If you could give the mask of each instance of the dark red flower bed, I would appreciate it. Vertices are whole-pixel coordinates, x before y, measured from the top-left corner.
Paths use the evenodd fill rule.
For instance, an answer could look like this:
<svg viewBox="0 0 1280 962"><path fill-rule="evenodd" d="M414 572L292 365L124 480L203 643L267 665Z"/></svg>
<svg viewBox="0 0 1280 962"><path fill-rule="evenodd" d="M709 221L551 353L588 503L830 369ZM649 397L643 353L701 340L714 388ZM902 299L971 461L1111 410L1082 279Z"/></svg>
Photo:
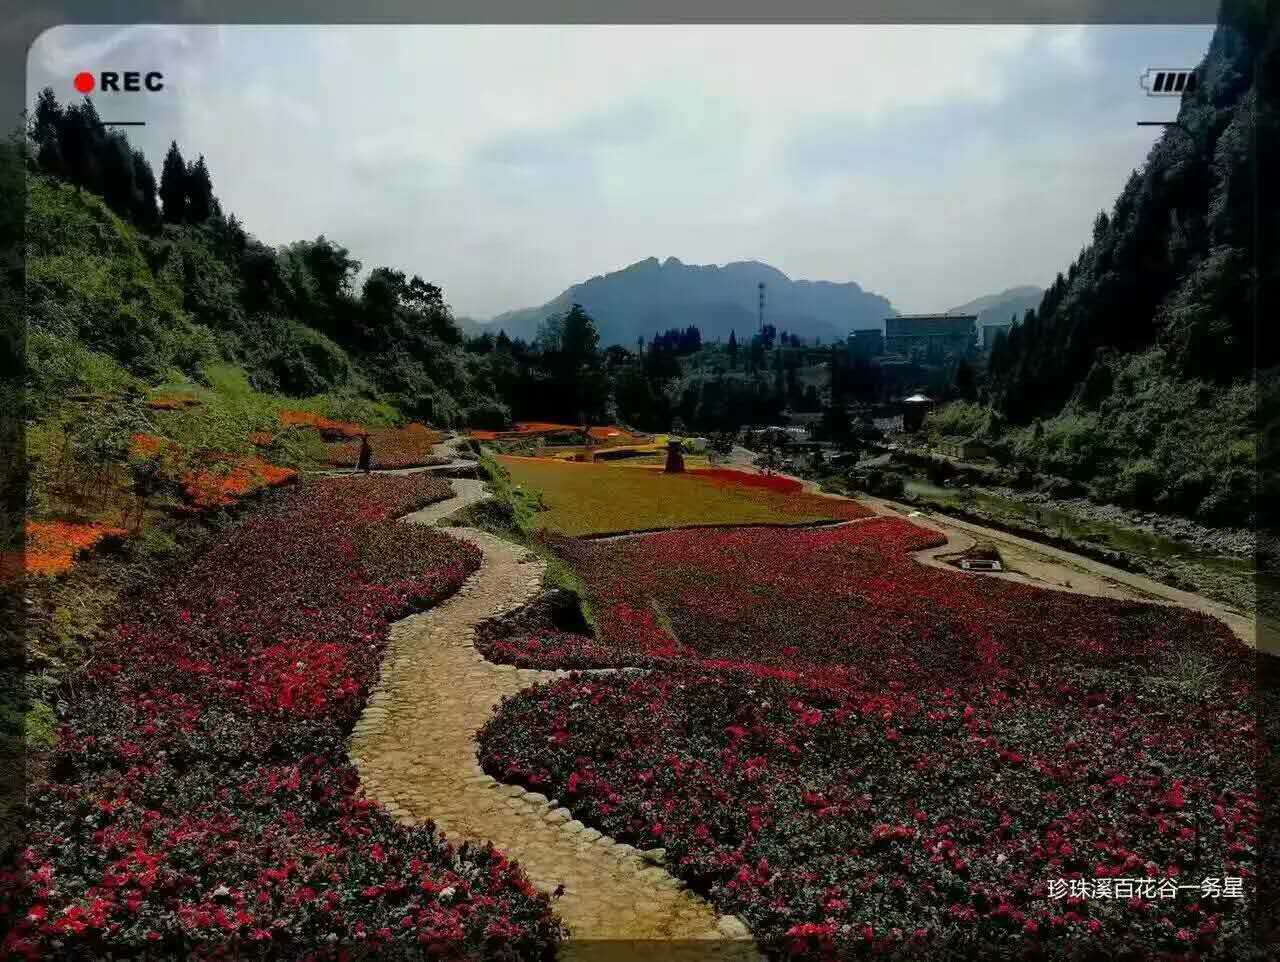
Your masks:
<svg viewBox="0 0 1280 962"><path fill-rule="evenodd" d="M764 488L782 493L793 493L801 490L803 486L802 482L794 478L777 475L768 475L724 468L693 469L690 473L722 484Z"/></svg>
<svg viewBox="0 0 1280 962"><path fill-rule="evenodd" d="M185 570L127 601L95 654L92 671L77 684L74 713L61 732L52 782L32 788L25 848L0 878L0 915L7 929L6 954L39 956L61 945L89 950L268 957L343 946L410 947L478 955L508 947L535 958L560 937L548 903L499 852L450 846L429 827L404 828L359 793L358 777L345 756L345 739L378 672L390 621L451 594L479 564L478 549L425 526L397 523L393 518L450 495L449 483L425 476L381 477L312 482L263 506Z"/></svg>
<svg viewBox="0 0 1280 962"><path fill-rule="evenodd" d="M603 650L605 659L658 666L650 675L573 678L510 698L481 735L481 761L489 773L560 798L586 823L642 847L664 847L675 872L708 893L723 911L740 913L767 950L818 959L902 952L927 957L1242 957L1248 939L1248 902L1200 895L1203 878L1241 878L1245 893L1255 892L1259 805L1254 764L1253 654L1215 620L1184 609L1092 598L918 565L908 553L936 542L936 535L900 519L886 519L826 530L679 531L633 540L558 543L591 594L600 632L570 654ZM1052 880L1149 877L1189 886L1170 898L1049 898Z"/></svg>
<svg viewBox="0 0 1280 962"><path fill-rule="evenodd" d="M578 633L546 629L507 638L476 638L476 648L490 661L526 668L558 669L612 667L624 667L636 664L635 656L612 650L597 643L591 636Z"/></svg>
<svg viewBox="0 0 1280 962"><path fill-rule="evenodd" d="M1047 660L1114 669L1119 663L1142 666L1176 652L1217 659L1242 648L1227 628L1210 617L1183 609L1090 597L921 565L909 553L944 542L940 534L888 516L846 526L816 529L752 528L672 531L642 538L601 541L557 539L554 545L585 582L599 625L599 643L609 650L634 655L633 664L648 665L654 657L697 658L709 667L734 667L854 689L897 683L903 685L951 684L957 677L1004 678Z"/></svg>
<svg viewBox="0 0 1280 962"><path fill-rule="evenodd" d="M1254 719L1237 691L1209 700L1086 685L1079 677L856 696L822 693L785 681L714 672L565 680L509 699L481 734L481 760L487 772L561 798L581 821L642 848L663 847L674 872L711 897L722 911L740 914L767 950L816 959L917 951L927 958L1005 956L1151 957L1163 952L1242 958L1249 936L1247 903L1184 890L1171 899L1049 899L1050 880L1149 877L1197 887L1205 877L1239 877L1252 895L1259 809L1250 754Z"/></svg>

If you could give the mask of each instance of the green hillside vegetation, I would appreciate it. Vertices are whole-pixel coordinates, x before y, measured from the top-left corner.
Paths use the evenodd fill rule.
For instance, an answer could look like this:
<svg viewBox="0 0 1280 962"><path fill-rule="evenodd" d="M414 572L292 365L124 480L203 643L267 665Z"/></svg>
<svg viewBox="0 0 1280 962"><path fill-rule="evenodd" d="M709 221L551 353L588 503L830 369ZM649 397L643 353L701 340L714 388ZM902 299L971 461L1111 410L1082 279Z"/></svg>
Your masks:
<svg viewBox="0 0 1280 962"><path fill-rule="evenodd" d="M1141 507L1183 513L1214 523L1246 524L1254 518L1257 425L1272 419L1256 402L1255 378L1271 379L1277 367L1270 321L1280 308L1280 236L1274 180L1257 176L1260 158L1274 158L1280 145L1280 15L1273 0L1227 0L1194 91L1183 96L1178 126L1166 130L1109 211L1098 214L1090 243L1007 337L998 337L991 353L985 397L990 413L962 407L937 414L931 427L938 433L982 433L1025 464L1090 483L1095 496Z"/></svg>
<svg viewBox="0 0 1280 962"><path fill-rule="evenodd" d="M983 438L999 457L1042 473L1086 483L1094 499L1128 506L1194 516L1209 524L1241 524L1249 521L1257 478L1257 441L1254 417L1258 399L1255 385L1244 381L1225 386L1171 376L1158 349L1115 361L1107 370L1113 379L1112 389L1092 406L1072 400L1056 415L1025 425L1012 425L996 410L978 403L954 402L936 411L925 423L933 437L960 436Z"/></svg>

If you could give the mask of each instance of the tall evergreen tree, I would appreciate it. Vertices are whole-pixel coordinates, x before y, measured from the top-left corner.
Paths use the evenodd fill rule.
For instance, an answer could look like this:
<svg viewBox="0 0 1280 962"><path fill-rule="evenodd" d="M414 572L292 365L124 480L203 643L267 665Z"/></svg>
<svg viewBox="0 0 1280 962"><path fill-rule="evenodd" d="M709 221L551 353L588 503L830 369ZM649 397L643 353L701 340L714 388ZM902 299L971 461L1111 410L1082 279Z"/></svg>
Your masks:
<svg viewBox="0 0 1280 962"><path fill-rule="evenodd" d="M55 176L66 176L59 144L59 131L63 122L63 109L57 100L51 87L45 87L38 96L31 120L30 133L35 149L37 163L40 169Z"/></svg>
<svg viewBox="0 0 1280 962"><path fill-rule="evenodd" d="M135 192L135 169L133 152L124 134L113 130L104 137L98 159L99 192L109 207L122 216L128 217L134 204Z"/></svg>
<svg viewBox="0 0 1280 962"><path fill-rule="evenodd" d="M193 224L200 224L207 220L215 211L215 200L213 194L211 178L202 154L195 163L187 165L185 182L186 190L186 221Z"/></svg>
<svg viewBox="0 0 1280 962"><path fill-rule="evenodd" d="M141 151L133 150L132 155L133 179L134 192L130 213L131 219L144 230L153 230L160 224L160 215L157 203L157 185L151 165Z"/></svg>
<svg viewBox="0 0 1280 962"><path fill-rule="evenodd" d="M573 364L598 364L599 333L593 320L579 304L574 304L563 320L561 339L561 348Z"/></svg>
<svg viewBox="0 0 1280 962"><path fill-rule="evenodd" d="M85 98L83 105L69 107L62 112L58 133L58 142L65 176L79 188L95 189L98 181L98 160L95 156L95 142L101 138L102 127L96 111L89 99Z"/></svg>
<svg viewBox="0 0 1280 962"><path fill-rule="evenodd" d="M167 223L181 224L187 222L187 168L176 141L172 141L163 163L159 190L163 220Z"/></svg>

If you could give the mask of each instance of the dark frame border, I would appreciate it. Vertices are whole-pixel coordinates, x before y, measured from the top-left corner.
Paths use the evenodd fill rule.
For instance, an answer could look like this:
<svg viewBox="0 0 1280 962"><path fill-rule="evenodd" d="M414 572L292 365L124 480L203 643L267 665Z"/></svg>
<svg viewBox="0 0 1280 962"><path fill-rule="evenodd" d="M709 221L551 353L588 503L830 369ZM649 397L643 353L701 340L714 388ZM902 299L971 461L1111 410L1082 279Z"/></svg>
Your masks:
<svg viewBox="0 0 1280 962"><path fill-rule="evenodd" d="M354 25L395 23L436 24L733 24L737 23L1125 25L1212 24L1216 22L1219 0L984 0L959 6L955 0L803 0L782 6L762 0L651 0L642 6L629 0L437 0L365 0L359 4L337 0L227 0L214 4L176 4L169 0L76 0L23 2L16 0L0 33L0 114L6 118L0 134L14 129L27 106L27 58L32 44L45 29L68 24L339 24ZM11 294L3 302L18 309L0 320L8 346L0 378L21 383L25 376L23 286L25 281L23 203L6 215L0 249ZM1280 847L1276 826L1278 813L1271 798L1263 796L1262 832L1256 844L1260 870L1253 905L1255 933L1263 954L1278 922L1269 910L1277 904L1277 879L1268 875L1263 855ZM0 475L5 479L5 508L25 507L25 437L21 420L0 409ZM1267 441L1280 442L1280 435L1258 422L1259 493L1278 489L1261 476L1277 458ZM1271 746L1280 746L1280 719L1273 717L1276 698L1265 699L1260 692L1255 703L1262 735ZM1268 793L1280 758L1258 758L1259 789ZM1257 648L1260 653L1280 654L1280 640L1258 622ZM1256 319L1256 345L1261 351L1275 346L1260 317ZM1276 671L1259 673L1259 687L1280 685ZM0 789L11 798L24 790L25 778ZM1280 543L1273 532L1258 529L1259 542ZM1280 581L1257 582L1258 591L1277 589ZM608 944L596 946L601 959L609 955ZM1255 173L1262 167L1255 153Z"/></svg>

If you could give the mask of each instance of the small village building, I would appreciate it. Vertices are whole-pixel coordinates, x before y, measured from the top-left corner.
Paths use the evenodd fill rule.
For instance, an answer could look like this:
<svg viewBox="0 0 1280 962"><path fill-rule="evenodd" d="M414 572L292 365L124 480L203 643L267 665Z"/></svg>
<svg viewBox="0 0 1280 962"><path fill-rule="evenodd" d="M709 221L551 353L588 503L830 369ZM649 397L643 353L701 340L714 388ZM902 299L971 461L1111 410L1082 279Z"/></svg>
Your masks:
<svg viewBox="0 0 1280 962"><path fill-rule="evenodd" d="M977 333L977 315L919 314L885 318L884 349L886 353L899 355L918 363L936 365L969 357L975 352Z"/></svg>

